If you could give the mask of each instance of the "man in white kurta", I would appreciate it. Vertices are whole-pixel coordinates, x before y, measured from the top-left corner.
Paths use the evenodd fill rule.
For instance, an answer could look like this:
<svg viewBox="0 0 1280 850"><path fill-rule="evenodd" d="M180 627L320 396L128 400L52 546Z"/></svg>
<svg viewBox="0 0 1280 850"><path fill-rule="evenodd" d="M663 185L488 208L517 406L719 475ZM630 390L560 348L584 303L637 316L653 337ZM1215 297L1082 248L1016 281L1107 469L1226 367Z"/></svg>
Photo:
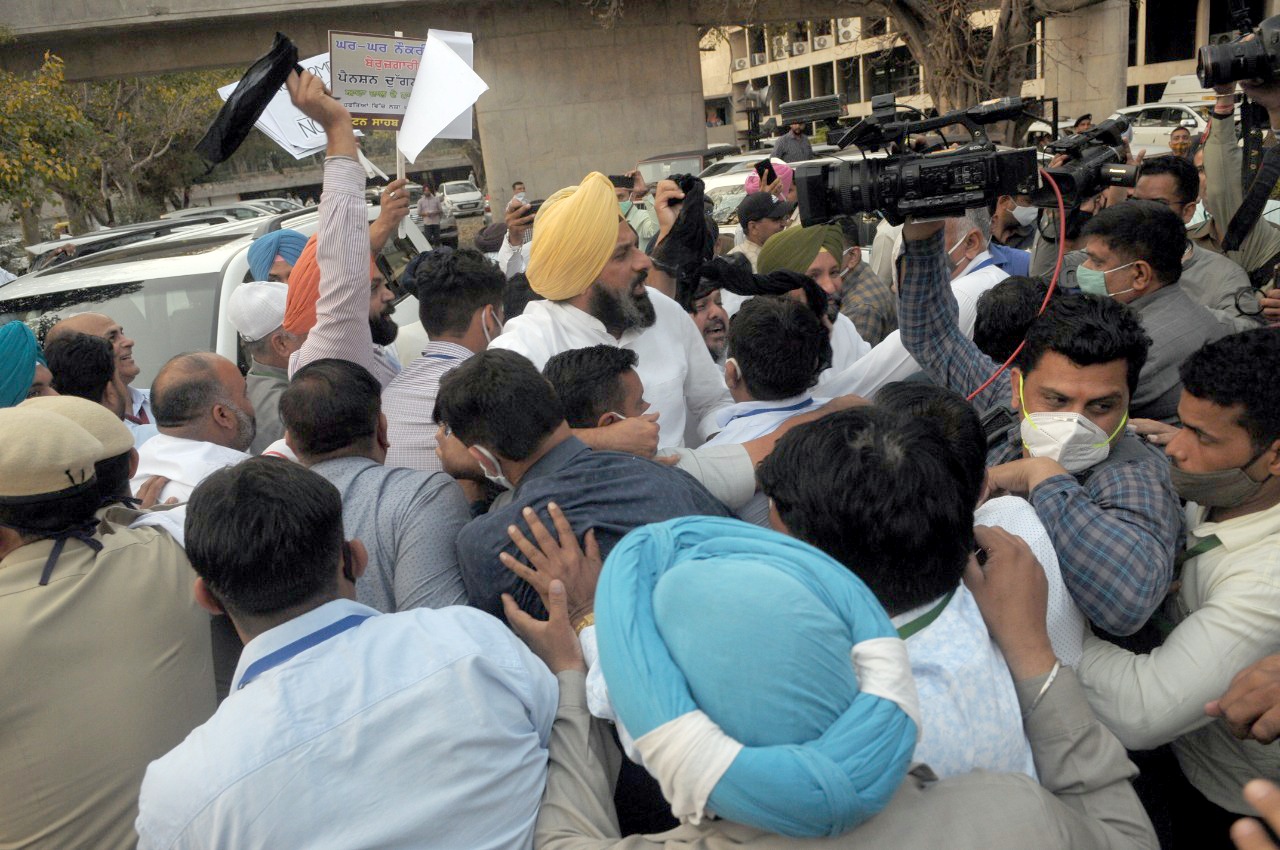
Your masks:
<svg viewBox="0 0 1280 850"><path fill-rule="evenodd" d="M714 413L733 401L693 321L676 302L644 284L652 262L638 247L636 234L622 217L609 179L593 172L578 186L561 190L546 201L538 214L538 228L530 247L528 274L531 288L547 300L530 303L522 315L509 321L491 346L511 350L528 357L539 370L556 353L605 343L635 351L640 360L637 367L651 411L659 413L659 445L663 448L684 446L687 424L702 437L715 430Z"/></svg>

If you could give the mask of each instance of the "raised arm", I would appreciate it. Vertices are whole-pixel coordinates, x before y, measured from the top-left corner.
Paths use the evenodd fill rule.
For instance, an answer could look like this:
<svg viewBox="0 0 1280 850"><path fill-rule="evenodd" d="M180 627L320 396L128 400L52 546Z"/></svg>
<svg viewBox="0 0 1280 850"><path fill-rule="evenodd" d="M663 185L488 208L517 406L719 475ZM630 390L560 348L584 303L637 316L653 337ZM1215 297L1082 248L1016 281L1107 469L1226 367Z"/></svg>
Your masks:
<svg viewBox="0 0 1280 850"><path fill-rule="evenodd" d="M301 348L291 357L290 374L316 360L328 358L344 359L362 366L381 379L387 371L376 362L368 319L370 283L370 237L363 193L366 176L356 157L356 142L349 112L327 93L319 78L305 71L300 77L292 74L286 84L295 105L324 129L327 139L324 185L319 210L319 234L317 240L317 260L320 271L319 293L316 305L316 321Z"/></svg>

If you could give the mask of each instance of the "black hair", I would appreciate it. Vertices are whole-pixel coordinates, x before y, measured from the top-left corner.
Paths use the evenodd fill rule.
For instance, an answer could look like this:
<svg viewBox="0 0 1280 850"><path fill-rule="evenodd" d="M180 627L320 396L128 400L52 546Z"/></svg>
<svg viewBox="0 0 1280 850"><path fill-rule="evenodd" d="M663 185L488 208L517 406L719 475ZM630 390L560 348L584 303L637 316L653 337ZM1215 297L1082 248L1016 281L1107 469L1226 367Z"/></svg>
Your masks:
<svg viewBox="0 0 1280 850"><path fill-rule="evenodd" d="M414 287L419 303L419 317L427 334L433 337L443 334L460 334L466 331L476 310L488 305L496 308L502 303L506 280L496 265L481 253L472 249L463 249L446 253L435 251L417 266L414 278Z"/></svg>
<svg viewBox="0 0 1280 850"><path fill-rule="evenodd" d="M959 393L945 387L921 381L900 381L886 384L874 396L874 405L894 412L934 424L955 451L965 471L975 506L981 494L986 472L987 440L978 414L971 404Z"/></svg>
<svg viewBox="0 0 1280 850"><path fill-rule="evenodd" d="M522 271L507 280L502 299L505 320L509 320L523 314L529 302L546 299L531 289L527 276Z"/></svg>
<svg viewBox="0 0 1280 850"><path fill-rule="evenodd" d="M1186 229L1182 219L1164 204L1158 201L1132 199L1096 212L1082 230L1082 239L1094 236L1103 239L1113 253L1127 261L1144 260L1150 265L1164 285L1175 284L1181 275L1182 259L1187 243Z"/></svg>
<svg viewBox="0 0 1280 850"><path fill-rule="evenodd" d="M520 180L517 180L512 183L512 189L519 185L524 185L524 181Z"/></svg>
<svg viewBox="0 0 1280 850"><path fill-rule="evenodd" d="M296 372L281 396L279 404L280 417L291 437L296 451L301 455L320 456L344 449L373 438L376 434L381 410L381 386L368 370L357 364L341 359L322 359L313 362Z"/></svg>
<svg viewBox="0 0 1280 850"><path fill-rule="evenodd" d="M115 375L116 361L112 344L105 339L83 333L74 332L59 335L47 347L44 352L48 367L52 375L52 386L59 394L79 397L97 403L101 403L106 389Z"/></svg>
<svg viewBox="0 0 1280 850"><path fill-rule="evenodd" d="M213 405L224 401L226 393L219 379L210 357L207 353L191 352L174 356L161 369L152 387L151 405L157 427L179 427L202 418ZM166 380L166 373L172 369L182 370L179 376Z"/></svg>
<svg viewBox="0 0 1280 850"><path fill-rule="evenodd" d="M787 297L756 297L743 304L729 324L726 351L736 360L748 391L754 399L761 401L779 400L799 395L814 386L825 362L830 362L830 334L807 305Z"/></svg>
<svg viewBox="0 0 1280 850"><path fill-rule="evenodd" d="M972 548L974 503L969 476L956 452L935 426L875 406L845 410L794 429L784 436L758 469L759 483L792 534L827 553L864 580L891 616L915 608L957 588Z"/></svg>
<svg viewBox="0 0 1280 850"><path fill-rule="evenodd" d="M1275 379L1280 372L1280 332L1270 328L1258 328L1229 335L1205 344L1182 363L1180 372L1183 388L1191 395L1224 407L1242 405L1244 409L1237 421L1249 434L1255 452L1260 452L1280 437L1280 383Z"/></svg>
<svg viewBox="0 0 1280 850"><path fill-rule="evenodd" d="M634 351L602 344L562 352L549 359L543 370L543 375L551 384L564 410L565 418L572 428L594 428L602 415L620 406L624 392L620 376L638 365L638 357Z"/></svg>
<svg viewBox="0 0 1280 850"><path fill-rule="evenodd" d="M1151 345L1151 340L1134 310L1113 298L1091 294L1072 293L1053 298L1048 307L1027 330L1027 342L1014 362L1025 375L1034 370L1046 351L1055 351L1078 366L1091 366L1123 359L1128 366L1129 394L1138 389L1138 377L1147 361L1147 352Z"/></svg>
<svg viewBox="0 0 1280 850"><path fill-rule="evenodd" d="M344 544L341 497L333 484L297 463L280 458L256 457L212 473L197 486L189 501L185 523L186 551L192 566L219 602L232 614L266 617L336 593L336 569Z"/></svg>
<svg viewBox="0 0 1280 850"><path fill-rule="evenodd" d="M0 526L12 527L25 537L41 537L83 526L91 520L101 503L100 490L95 486L80 486L63 495L54 494L50 497L36 502L18 503L0 503Z"/></svg>
<svg viewBox="0 0 1280 850"><path fill-rule="evenodd" d="M1144 159L1139 169L1139 179L1149 176L1168 175L1174 178L1178 202L1185 204L1193 203L1199 195L1199 175L1193 163L1187 158L1171 154Z"/></svg>
<svg viewBox="0 0 1280 850"><path fill-rule="evenodd" d="M982 294L977 301L973 341L982 352L999 363L1004 363L1023 340L1029 327L1036 317L1047 293L1047 284L1043 279L1021 276L1010 276Z"/></svg>
<svg viewBox="0 0 1280 850"><path fill-rule="evenodd" d="M1044 313L1033 322L1027 332L1025 345L1014 363L1025 375L1033 371L1046 351L1053 351L1066 357L1078 366L1085 366L1124 360L1127 364L1127 381L1130 393L1135 392L1151 343L1135 311L1109 297L1079 293L1072 293L1054 297Z"/></svg>
<svg viewBox="0 0 1280 850"><path fill-rule="evenodd" d="M512 460L519 461L529 457L538 447L565 419L563 408L551 386L526 357L503 349L491 349L477 354L446 374L441 380L432 419L437 425L447 425L465 445L481 444Z"/></svg>

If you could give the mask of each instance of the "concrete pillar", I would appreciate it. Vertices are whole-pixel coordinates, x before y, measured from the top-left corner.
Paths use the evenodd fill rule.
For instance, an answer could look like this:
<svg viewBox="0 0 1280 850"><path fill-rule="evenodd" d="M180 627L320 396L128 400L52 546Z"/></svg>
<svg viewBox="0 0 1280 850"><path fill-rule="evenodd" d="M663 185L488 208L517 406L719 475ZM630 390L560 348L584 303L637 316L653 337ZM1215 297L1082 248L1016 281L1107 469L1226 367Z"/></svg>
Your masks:
<svg viewBox="0 0 1280 850"><path fill-rule="evenodd" d="M1125 104L1127 69L1129 3L1125 0L1106 0L1074 14L1047 18L1045 29L1045 92L1059 97L1060 115L1067 117L1091 112L1098 121Z"/></svg>
<svg viewBox="0 0 1280 850"><path fill-rule="evenodd" d="M531 197L544 198L563 186L575 184L590 171L618 173L634 168L639 159L665 153L707 147L697 27L676 9L647 8L643 14L627 15L614 28L604 29L576 3L528 5L496 14L484 38L477 37L475 68L491 87L478 103L477 113L489 187L496 219L515 179L524 180Z"/></svg>

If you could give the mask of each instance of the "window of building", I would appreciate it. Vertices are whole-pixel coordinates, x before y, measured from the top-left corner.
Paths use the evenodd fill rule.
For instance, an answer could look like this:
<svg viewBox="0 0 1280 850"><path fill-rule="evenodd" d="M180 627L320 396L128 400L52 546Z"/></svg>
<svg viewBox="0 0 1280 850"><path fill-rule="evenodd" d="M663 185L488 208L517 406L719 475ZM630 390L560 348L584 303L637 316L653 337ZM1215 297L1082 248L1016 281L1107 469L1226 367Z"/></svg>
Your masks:
<svg viewBox="0 0 1280 850"><path fill-rule="evenodd" d="M748 44L750 53L766 53L766 35L763 27L752 27L748 29Z"/></svg>
<svg viewBox="0 0 1280 850"><path fill-rule="evenodd" d="M727 99L719 98L721 99L707 100L705 104L706 127L715 127L724 126L730 122L730 105Z"/></svg>
<svg viewBox="0 0 1280 850"><path fill-rule="evenodd" d="M1158 101L1161 97L1167 84L1165 82L1146 84L1143 88L1143 102L1148 103Z"/></svg>
<svg viewBox="0 0 1280 850"><path fill-rule="evenodd" d="M820 36L831 36L833 33L832 19L824 19L822 20L813 22L813 34L815 37Z"/></svg>
<svg viewBox="0 0 1280 850"><path fill-rule="evenodd" d="M1146 17L1145 46L1145 63L1149 65L1162 62L1194 58L1196 45L1194 23L1197 14L1198 0L1161 0L1157 3L1149 2L1144 5Z"/></svg>
<svg viewBox="0 0 1280 850"><path fill-rule="evenodd" d="M861 34L863 38L878 36L887 34L887 19L883 17L873 17L863 16L861 19Z"/></svg>
<svg viewBox="0 0 1280 850"><path fill-rule="evenodd" d="M838 60L836 67L841 93L845 95L845 103L856 103L863 100L859 59L855 57Z"/></svg>
<svg viewBox="0 0 1280 850"><path fill-rule="evenodd" d="M790 101L792 98L790 94L789 77L788 73L772 74L769 79L770 90L769 95L769 113L777 113L780 109L780 104Z"/></svg>
<svg viewBox="0 0 1280 850"><path fill-rule="evenodd" d="M1130 2L1128 12L1128 53L1127 62L1128 66L1135 66L1138 62L1138 39L1140 4L1136 2Z"/></svg>
<svg viewBox="0 0 1280 850"><path fill-rule="evenodd" d="M901 96L921 93L920 71L918 63L912 58L908 49L903 45L870 57L870 93L872 97L890 93Z"/></svg>
<svg viewBox="0 0 1280 850"><path fill-rule="evenodd" d="M1134 85L1126 87L1126 106L1132 106L1138 104L1138 94L1139 90L1138 86Z"/></svg>
<svg viewBox="0 0 1280 850"><path fill-rule="evenodd" d="M817 97L828 96L836 93L835 84L835 68L832 62L812 66L812 96Z"/></svg>
<svg viewBox="0 0 1280 850"><path fill-rule="evenodd" d="M807 99L813 96L813 92L811 74L811 68L802 68L791 72L791 100L802 100Z"/></svg>

